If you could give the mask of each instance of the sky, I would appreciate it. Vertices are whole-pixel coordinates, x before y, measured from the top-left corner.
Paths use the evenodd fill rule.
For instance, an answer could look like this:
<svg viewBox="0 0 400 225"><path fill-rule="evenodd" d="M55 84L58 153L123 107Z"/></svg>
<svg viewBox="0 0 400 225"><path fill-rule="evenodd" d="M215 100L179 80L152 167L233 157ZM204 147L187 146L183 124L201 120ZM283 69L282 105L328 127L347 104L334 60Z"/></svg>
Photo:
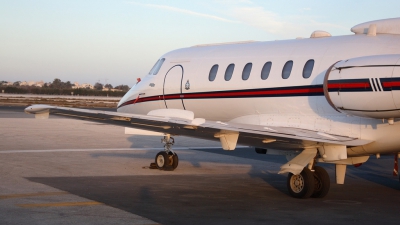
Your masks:
<svg viewBox="0 0 400 225"><path fill-rule="evenodd" d="M333 1L311 0L278 0L171 0L167 1L157 0L0 0L0 81L53 81L55 77L65 81L94 84L95 82L108 83L115 85L125 84L131 86L136 83L136 78L145 76L160 56L169 51L199 44L253 40L258 41L267 41L308 37L315 30L326 30L334 36L352 34L349 28L360 23L380 19L399 17L400 0L337 0Z"/></svg>

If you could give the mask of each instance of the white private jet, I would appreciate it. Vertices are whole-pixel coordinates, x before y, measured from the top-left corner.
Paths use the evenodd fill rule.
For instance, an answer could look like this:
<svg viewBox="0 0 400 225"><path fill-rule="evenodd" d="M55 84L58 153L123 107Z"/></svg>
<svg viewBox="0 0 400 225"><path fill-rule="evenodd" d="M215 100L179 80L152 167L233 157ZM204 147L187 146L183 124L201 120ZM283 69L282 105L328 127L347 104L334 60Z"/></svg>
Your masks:
<svg viewBox="0 0 400 225"><path fill-rule="evenodd" d="M400 142L400 64L400 18L367 22L354 26L351 30L355 35L333 37L326 31L314 31L310 38L263 42L243 42L201 45L175 50L161 56L149 73L120 100L117 112L110 112L41 105L34 105L24 109L28 113L32 113L39 117L48 117L49 113L67 117L82 119L162 133L164 137L165 150L156 154L155 163L159 169L175 169L178 165L178 157L171 147L174 134L213 140L219 139L224 150L234 150L237 144L255 146L257 153L286 155L289 161L281 167L280 173L288 173L287 186L291 195L296 198L323 197L328 193L330 185L328 173L316 163L331 163L336 165L336 182L343 185L347 165L359 165L367 161L371 155L394 154L398 158Z"/></svg>

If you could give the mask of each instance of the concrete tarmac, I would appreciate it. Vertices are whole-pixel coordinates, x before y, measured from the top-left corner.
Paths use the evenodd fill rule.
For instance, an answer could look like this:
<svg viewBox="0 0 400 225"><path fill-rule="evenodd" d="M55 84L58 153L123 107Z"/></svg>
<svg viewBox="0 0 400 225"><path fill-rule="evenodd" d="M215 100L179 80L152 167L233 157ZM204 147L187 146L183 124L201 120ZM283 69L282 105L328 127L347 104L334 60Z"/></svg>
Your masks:
<svg viewBox="0 0 400 225"><path fill-rule="evenodd" d="M124 128L84 121L52 117L47 120L38 120L29 115L23 113L23 107L0 107L0 224L263 224L341 224L345 223L362 224L399 224L400 184L398 178L392 176L393 156L382 156L379 160L373 157L359 168L349 167L344 185L334 184L334 165L319 164L326 168L331 178L331 190L327 197L320 199L295 199L289 196L286 187L286 175L278 175L279 167L286 162L285 157L256 154L252 148L239 148L233 151L223 151L219 146L219 142L207 141L184 137L176 137L175 149L179 156L179 167L174 171L160 171L147 168L162 147L160 137L148 136L130 136L124 134Z"/></svg>

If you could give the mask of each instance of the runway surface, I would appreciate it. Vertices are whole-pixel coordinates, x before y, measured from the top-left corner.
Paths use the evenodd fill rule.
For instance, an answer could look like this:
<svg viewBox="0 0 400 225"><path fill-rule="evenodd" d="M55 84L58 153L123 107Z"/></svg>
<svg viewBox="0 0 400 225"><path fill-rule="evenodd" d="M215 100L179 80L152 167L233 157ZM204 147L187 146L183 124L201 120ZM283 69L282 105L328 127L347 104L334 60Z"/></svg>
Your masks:
<svg viewBox="0 0 400 225"><path fill-rule="evenodd" d="M78 120L72 120L55 117L45 120L35 120L32 115L23 114L23 107L0 107L0 224L216 224L341 224L345 223L362 224L399 224L400 184L398 178L392 176L393 156L382 156L380 160L373 157L360 168L348 167L345 185L334 184L334 165L320 164L328 170L332 183L330 192L327 197L320 199L294 199L289 196L286 187L286 175L278 175L279 167L287 161L283 156L257 155L252 148L239 148L233 151L223 151L219 146L219 142L206 141L183 137L176 137L175 149L179 156L179 167L174 171L149 170L148 166L162 146L160 137L148 136L130 136L124 134L124 128Z"/></svg>

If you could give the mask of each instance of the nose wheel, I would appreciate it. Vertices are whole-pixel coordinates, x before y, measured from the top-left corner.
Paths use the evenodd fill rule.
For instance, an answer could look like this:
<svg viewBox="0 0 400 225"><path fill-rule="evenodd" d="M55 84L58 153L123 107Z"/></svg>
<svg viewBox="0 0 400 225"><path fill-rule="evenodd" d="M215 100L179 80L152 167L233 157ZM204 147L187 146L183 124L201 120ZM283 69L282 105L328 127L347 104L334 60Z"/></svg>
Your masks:
<svg viewBox="0 0 400 225"><path fill-rule="evenodd" d="M164 145L164 151L158 152L155 158L155 167L160 170L167 170L171 171L177 168L178 167L179 159L177 154L172 150L172 146L174 143L174 139L168 134L161 140ZM152 163L151 166L152 168Z"/></svg>
<svg viewBox="0 0 400 225"><path fill-rule="evenodd" d="M177 168L179 161L177 154L175 153L170 152L168 153L164 151L161 151L156 155L155 160L156 167L161 170L173 170Z"/></svg>

